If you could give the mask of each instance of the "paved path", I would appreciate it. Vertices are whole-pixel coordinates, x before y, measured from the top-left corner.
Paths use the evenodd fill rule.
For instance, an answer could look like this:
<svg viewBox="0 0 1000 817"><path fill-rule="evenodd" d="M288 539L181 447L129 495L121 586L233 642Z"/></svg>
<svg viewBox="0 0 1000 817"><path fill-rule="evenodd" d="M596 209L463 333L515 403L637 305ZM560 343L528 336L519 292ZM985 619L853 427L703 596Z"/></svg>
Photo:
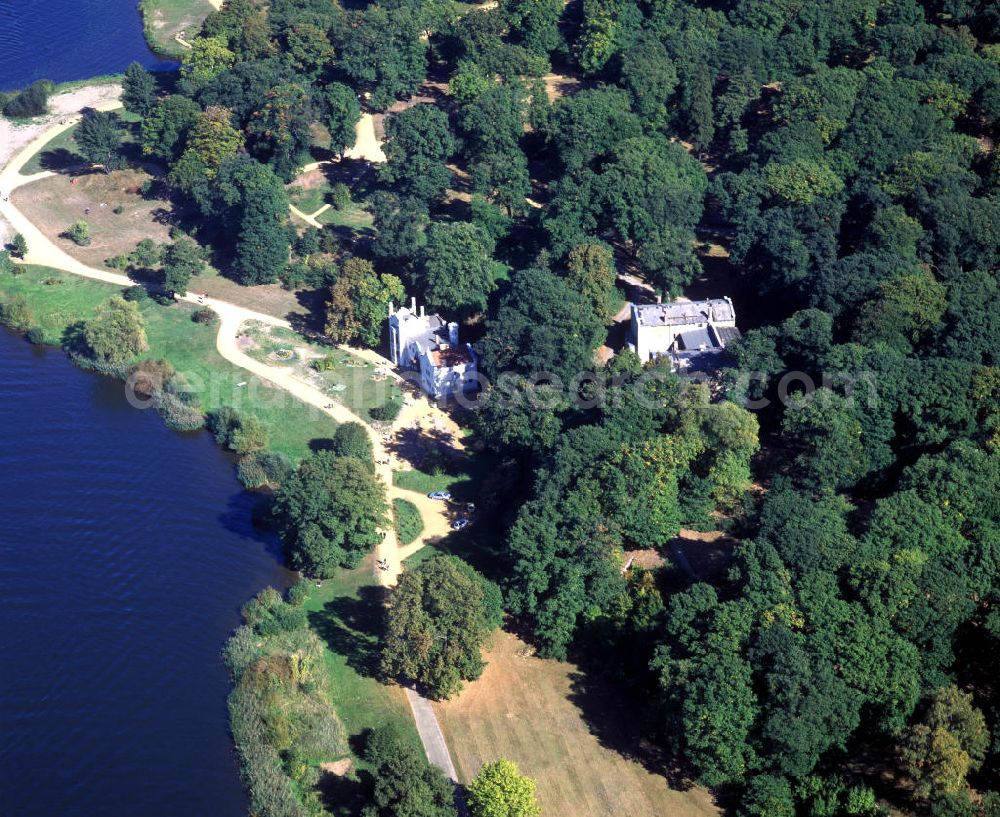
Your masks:
<svg viewBox="0 0 1000 817"><path fill-rule="evenodd" d="M289 209L294 216L300 219L307 224L318 229L322 229L322 225L315 219L314 215L310 215L306 214L293 205L289 203Z"/></svg>
<svg viewBox="0 0 1000 817"><path fill-rule="evenodd" d="M406 686L405 691L428 761L434 765L439 767L453 783L457 783L457 775L441 729L430 702L411 688Z"/></svg>

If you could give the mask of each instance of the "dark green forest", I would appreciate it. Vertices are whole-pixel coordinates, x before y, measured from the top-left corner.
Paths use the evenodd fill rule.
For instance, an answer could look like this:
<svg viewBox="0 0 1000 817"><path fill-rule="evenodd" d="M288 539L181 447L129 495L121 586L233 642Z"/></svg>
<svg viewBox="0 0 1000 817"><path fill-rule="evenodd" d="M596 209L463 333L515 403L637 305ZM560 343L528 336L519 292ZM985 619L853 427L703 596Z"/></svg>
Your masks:
<svg viewBox="0 0 1000 817"><path fill-rule="evenodd" d="M464 322L491 383L467 418L478 438L512 478L493 499L500 521L480 570L501 585L508 622L549 657L571 657L622 680L673 777L716 788L722 802L747 817L870 817L887 809L945 817L1000 814L1000 614L1000 281L1000 7L988 0L502 0L495 9L415 0L338 6L329 0L229 0L205 22L176 79L155 81L136 66L125 79L125 106L142 116L143 153L169 167L164 181L226 273L245 285L273 282L335 294L337 340L373 340L361 317L378 314L398 287ZM621 302L618 273L669 297L692 292L734 296L744 337L730 346L731 367L711 385L694 385L623 350L599 368L593 359ZM351 193L374 214L374 229L363 237L291 227L285 185L303 164L350 147L358 117L413 98L385 118L385 163ZM680 529L723 526L738 539L728 571L712 583L691 580L681 570L622 570L626 551L667 548ZM729 262L706 264L707 242L723 243ZM562 389L532 377L543 370L562 380ZM803 373L782 399L785 372ZM325 154L315 149L317 131L329 136Z"/></svg>

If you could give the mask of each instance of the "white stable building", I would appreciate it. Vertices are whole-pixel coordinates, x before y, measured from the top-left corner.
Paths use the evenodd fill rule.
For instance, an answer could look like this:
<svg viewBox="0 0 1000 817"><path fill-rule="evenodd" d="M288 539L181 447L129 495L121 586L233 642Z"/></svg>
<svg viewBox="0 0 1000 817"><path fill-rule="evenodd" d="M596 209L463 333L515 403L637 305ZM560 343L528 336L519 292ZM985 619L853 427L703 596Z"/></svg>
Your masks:
<svg viewBox="0 0 1000 817"><path fill-rule="evenodd" d="M456 322L446 323L438 314L426 315L423 306L418 311L415 297L409 307L402 307L396 310L393 304L389 305L389 335L390 357L394 365L403 370L419 372L421 386L429 396L439 398L475 390L478 386L477 359L471 345L459 341L459 328Z"/></svg>
<svg viewBox="0 0 1000 817"><path fill-rule="evenodd" d="M730 297L716 299L649 304L630 304L631 319L629 347L645 362L668 356L674 368L679 370L713 368L717 362L717 357L731 340L741 336L735 322L735 310Z"/></svg>

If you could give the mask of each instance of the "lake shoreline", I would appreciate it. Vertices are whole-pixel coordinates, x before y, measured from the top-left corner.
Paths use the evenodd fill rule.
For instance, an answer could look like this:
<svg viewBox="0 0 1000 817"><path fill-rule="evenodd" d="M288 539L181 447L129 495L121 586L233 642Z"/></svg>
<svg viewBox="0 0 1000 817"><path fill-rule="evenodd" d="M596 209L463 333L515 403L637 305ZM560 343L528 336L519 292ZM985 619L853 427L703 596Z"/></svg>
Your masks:
<svg viewBox="0 0 1000 817"><path fill-rule="evenodd" d="M224 817L243 817L247 802L228 728L229 677L219 653L239 619L239 607L262 586L287 586L295 578L284 569L277 541L254 530L250 520L251 496L240 488L232 473L232 458L204 435L176 435L122 401L119 383L65 364L72 361L5 331L0 336L5 355L4 401L0 413L18 431L0 453L0 479L6 498L0 509L6 533L0 579L8 604L18 611L0 626L8 656L0 698L7 745L4 764L9 774L0 775L0 798L13 814L145 813L151 817L208 812ZM44 582L36 580L39 560L46 565Z"/></svg>

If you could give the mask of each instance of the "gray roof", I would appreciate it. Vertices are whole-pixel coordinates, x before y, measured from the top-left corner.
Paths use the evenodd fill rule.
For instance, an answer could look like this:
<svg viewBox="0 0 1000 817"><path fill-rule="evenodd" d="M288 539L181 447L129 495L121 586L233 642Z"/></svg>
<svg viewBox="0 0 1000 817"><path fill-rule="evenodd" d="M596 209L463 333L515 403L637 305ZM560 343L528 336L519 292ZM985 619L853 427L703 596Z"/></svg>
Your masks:
<svg viewBox="0 0 1000 817"><path fill-rule="evenodd" d="M707 322L711 319L717 321L734 321L734 313L731 305L727 299L709 299L711 300L674 302L663 304L633 304L637 321L644 326L679 326Z"/></svg>
<svg viewBox="0 0 1000 817"><path fill-rule="evenodd" d="M715 340L706 329L695 329L684 332L679 335L680 346L683 350L696 351L703 348L708 349L716 346L717 344Z"/></svg>
<svg viewBox="0 0 1000 817"><path fill-rule="evenodd" d="M720 342L724 346L733 340L739 339L741 336L740 330L735 327L719 327L712 327Z"/></svg>

